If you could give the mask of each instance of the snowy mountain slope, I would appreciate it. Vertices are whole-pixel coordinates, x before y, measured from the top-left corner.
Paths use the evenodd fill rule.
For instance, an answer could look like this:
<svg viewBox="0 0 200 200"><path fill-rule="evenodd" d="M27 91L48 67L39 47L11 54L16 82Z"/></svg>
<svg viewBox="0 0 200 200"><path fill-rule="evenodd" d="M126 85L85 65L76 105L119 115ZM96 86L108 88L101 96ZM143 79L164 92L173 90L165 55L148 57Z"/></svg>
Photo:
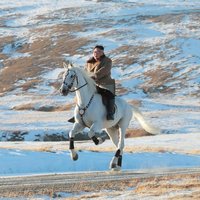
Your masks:
<svg viewBox="0 0 200 200"><path fill-rule="evenodd" d="M75 1L52 0L32 1L17 0L14 5L11 1L2 0L0 4L0 26L0 91L1 97L0 101L1 119L0 125L1 141L9 138L9 134L14 132L27 133L30 140L34 139L36 135L47 133L63 133L72 126L66 123L66 119L72 115L74 104L73 94L66 98L59 95L58 90L61 79L59 75L62 70L62 64L63 60L69 60L82 67L91 54L93 46L97 44L105 45L106 53L113 59L113 76L117 81L117 94L128 101L136 103L154 125L158 124L164 129L171 133L181 133L200 132L200 106L199 102L200 82L199 76L200 72L200 58L199 54L200 44L200 2L196 0L190 1L177 0L173 1L150 1L146 0L140 1ZM138 128L138 123L132 122L131 129ZM40 111L42 117L34 118ZM67 112L53 113L64 109ZM29 121L24 119L29 116ZM47 124L45 118L49 119ZM52 111L51 113L45 111Z"/></svg>

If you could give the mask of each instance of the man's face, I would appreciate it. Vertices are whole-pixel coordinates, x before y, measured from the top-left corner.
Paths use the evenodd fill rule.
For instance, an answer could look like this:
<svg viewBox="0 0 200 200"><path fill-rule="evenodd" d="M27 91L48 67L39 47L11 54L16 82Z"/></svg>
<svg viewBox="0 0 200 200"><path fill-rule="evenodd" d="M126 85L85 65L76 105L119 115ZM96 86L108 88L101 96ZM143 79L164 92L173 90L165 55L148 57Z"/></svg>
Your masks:
<svg viewBox="0 0 200 200"><path fill-rule="evenodd" d="M99 60L102 55L104 54L104 51L98 48L95 48L93 52L93 58L94 56L95 60Z"/></svg>

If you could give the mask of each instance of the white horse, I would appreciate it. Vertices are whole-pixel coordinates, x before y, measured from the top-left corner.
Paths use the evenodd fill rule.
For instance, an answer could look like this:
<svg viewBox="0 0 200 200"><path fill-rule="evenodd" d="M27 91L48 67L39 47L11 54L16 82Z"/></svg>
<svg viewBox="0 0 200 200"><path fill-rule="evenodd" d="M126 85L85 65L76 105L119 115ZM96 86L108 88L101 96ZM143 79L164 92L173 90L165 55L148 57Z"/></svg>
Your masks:
<svg viewBox="0 0 200 200"><path fill-rule="evenodd" d="M80 132L86 127L90 128L88 135L93 140L96 145L103 143L104 139L100 137L96 138L95 133L101 133L102 129L105 129L117 149L115 154L110 163L110 168L114 170L120 170L122 163L122 157L124 146L124 141L127 127L133 116L138 120L143 128L148 132L152 134L158 134L159 130L147 124L144 119L141 113L134 107L130 105L125 101L118 97L115 98L116 110L115 108L114 120L106 120L106 109L102 102L102 98L100 94L97 93L96 86L94 80L90 78L86 72L82 69L78 67L74 67L69 62L68 65L64 63L64 66L66 70L63 76L63 81L61 86L60 91L62 95L68 95L69 92L75 92L77 99L77 104L75 108L74 114L75 118L75 122L72 129L69 133L69 139L70 143L69 148L71 153L71 157L74 161L78 159L78 155L74 148L74 138L76 134Z"/></svg>

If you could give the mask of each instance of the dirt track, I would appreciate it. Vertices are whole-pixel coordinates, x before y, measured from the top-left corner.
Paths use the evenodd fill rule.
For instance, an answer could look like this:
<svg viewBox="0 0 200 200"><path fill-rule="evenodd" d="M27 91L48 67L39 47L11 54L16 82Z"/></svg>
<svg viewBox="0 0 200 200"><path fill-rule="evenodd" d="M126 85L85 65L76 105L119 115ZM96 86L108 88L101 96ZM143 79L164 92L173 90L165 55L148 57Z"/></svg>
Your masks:
<svg viewBox="0 0 200 200"><path fill-rule="evenodd" d="M109 195L109 193L117 197L126 193L126 196L120 197L123 199L142 199L148 196L151 199L158 199L155 197L164 197L161 199L188 199L192 197L192 199L199 199L200 195L200 169L163 169L157 170L141 171L106 172L75 173L71 174L61 174L39 175L32 176L10 177L0 177L0 191L1 197L18 197L20 196L29 197L37 195L48 195L51 197L59 197L55 196L60 192L64 192L71 193L71 199L82 198L80 199L95 198L109 198L104 195ZM85 191L87 194L82 195ZM167 194L167 198L163 198L166 196ZM78 193L78 197L76 197Z"/></svg>

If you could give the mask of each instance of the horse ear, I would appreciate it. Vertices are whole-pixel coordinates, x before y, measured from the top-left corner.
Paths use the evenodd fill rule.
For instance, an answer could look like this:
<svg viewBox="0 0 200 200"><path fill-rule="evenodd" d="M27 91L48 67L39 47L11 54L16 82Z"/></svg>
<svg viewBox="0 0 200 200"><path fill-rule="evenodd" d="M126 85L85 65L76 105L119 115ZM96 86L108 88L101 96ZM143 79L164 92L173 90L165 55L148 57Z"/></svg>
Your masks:
<svg viewBox="0 0 200 200"><path fill-rule="evenodd" d="M63 62L63 66L66 70L67 69L73 68L73 64L72 63L68 61L67 63L65 62Z"/></svg>
<svg viewBox="0 0 200 200"><path fill-rule="evenodd" d="M67 66L69 65L64 62L63 63L63 67L67 70L69 67Z"/></svg>
<svg viewBox="0 0 200 200"><path fill-rule="evenodd" d="M70 61L68 64L68 68L73 68L73 65Z"/></svg>

